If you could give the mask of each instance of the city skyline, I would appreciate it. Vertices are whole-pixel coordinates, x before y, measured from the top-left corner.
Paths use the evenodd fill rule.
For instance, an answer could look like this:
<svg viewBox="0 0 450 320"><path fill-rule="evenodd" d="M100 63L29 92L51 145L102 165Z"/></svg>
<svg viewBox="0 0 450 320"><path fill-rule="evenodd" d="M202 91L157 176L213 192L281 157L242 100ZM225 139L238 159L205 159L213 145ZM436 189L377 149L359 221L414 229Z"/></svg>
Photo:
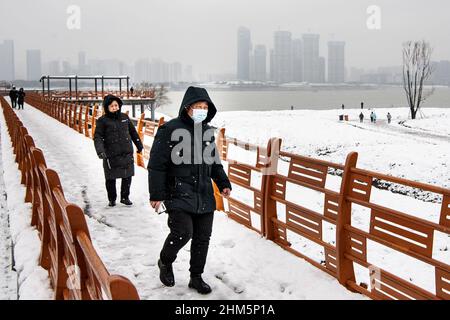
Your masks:
<svg viewBox="0 0 450 320"><path fill-rule="evenodd" d="M294 39L305 33L321 34L321 52L326 52L327 41L346 39L346 53L351 67L367 69L401 64L401 46L404 41L427 39L435 48L433 59L438 61L450 59L450 44L446 40L450 35L450 30L446 27L448 2L441 0L431 0L427 2L399 0L395 2L380 0L375 2L363 0L334 1L328 0L306 1L282 0L275 2L267 0L242 2L219 0L168 1L137 2L132 0L125 2L114 0L106 2L81 0L73 1L63 0L56 2L48 0L39 1L19 0L3 3L0 15L0 39L11 39L15 41L16 59L16 73L19 78L26 78L25 53L26 49L40 49L45 60L66 60L76 63L78 51L85 50L92 57L103 59L117 59L130 64L143 57L159 58L168 61L178 61L186 65L193 65L199 74L236 73L236 43L235 30L242 24L252 29L254 44L265 44L268 49L273 47L272 32L279 30L290 30ZM80 29L69 29L66 22L71 15L66 11L71 4L79 7L81 20ZM368 10L373 3L379 7L381 20L380 29L372 30L366 25L372 14ZM18 6L28 8L22 12L15 10ZM438 5L442 10L434 10L433 4Z"/></svg>
<svg viewBox="0 0 450 320"><path fill-rule="evenodd" d="M90 58L86 51L78 51L76 64L66 60L52 60L42 63L41 50L37 49L27 49L25 53L27 57L26 75L24 79L17 78L14 80L38 80L35 75L66 75L70 74L87 75L128 75L135 84L142 82L167 83L188 82L231 81L239 79L236 73L208 74L194 75L193 65L184 65L179 62L169 62L156 58L143 58L129 64L117 59L104 59ZM346 66L344 49L346 45L346 41L328 41L327 59L323 56L317 56L317 51L320 35L304 34L301 39L290 39L292 54L291 61L290 82L330 83L332 84L345 83L401 84L402 80L402 66L385 66L369 69L350 67ZM251 34L249 34L249 57L247 64L249 69L248 78L252 81L274 81L273 56L273 48L268 48L263 44L251 44ZM431 83L441 85L450 85L450 60L432 60L434 73L432 74ZM10 74L14 74L14 63L8 63L15 60L14 41L0 39L0 58L7 57L0 62L0 70L6 70ZM316 68L320 77L314 81L307 81L304 72L307 67L304 63L305 53L310 51L314 51L313 56L318 57ZM312 44L305 45L307 38L315 39ZM280 31L283 33L292 34L288 31ZM28 65L35 64L37 60L41 65ZM274 35L281 33L275 30Z"/></svg>

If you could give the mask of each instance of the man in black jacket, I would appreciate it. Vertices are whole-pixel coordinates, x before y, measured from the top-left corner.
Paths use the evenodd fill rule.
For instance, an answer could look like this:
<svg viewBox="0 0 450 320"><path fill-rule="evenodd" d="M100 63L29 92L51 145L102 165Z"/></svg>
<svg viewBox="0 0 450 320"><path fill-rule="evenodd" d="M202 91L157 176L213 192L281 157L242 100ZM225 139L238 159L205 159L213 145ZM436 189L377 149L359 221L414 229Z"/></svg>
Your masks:
<svg viewBox="0 0 450 320"><path fill-rule="evenodd" d="M97 120L94 137L94 143L97 154L103 161L103 165L109 202L109 206L115 206L115 202L117 197L116 190L116 179L122 178L121 189L121 198L120 202L128 206L133 205L129 199L131 180L134 173L134 162L132 141L136 145L139 154L142 150L143 146L138 134L133 124L127 115L121 112L122 100L114 95L108 95L104 98L103 105L105 114Z"/></svg>
<svg viewBox="0 0 450 320"><path fill-rule="evenodd" d="M9 96L11 100L12 108L15 108L17 104L18 92L19 91L17 91L15 86L13 86L11 90L9 92Z"/></svg>
<svg viewBox="0 0 450 320"><path fill-rule="evenodd" d="M228 197L231 191L231 184L223 168L214 140L214 131L208 124L218 111L204 88L189 87L184 96L177 118L173 119L161 126L158 130L153 143L148 164L150 200L151 206L157 210L163 200L167 209L170 232L161 251L158 263L160 270L160 281L167 286L171 286L175 284L172 265L176 258L179 250L192 238L191 247L190 271L191 275L189 285L200 293L205 294L211 292L210 286L203 281L201 275L204 271L216 204L211 179L215 182L222 195Z"/></svg>

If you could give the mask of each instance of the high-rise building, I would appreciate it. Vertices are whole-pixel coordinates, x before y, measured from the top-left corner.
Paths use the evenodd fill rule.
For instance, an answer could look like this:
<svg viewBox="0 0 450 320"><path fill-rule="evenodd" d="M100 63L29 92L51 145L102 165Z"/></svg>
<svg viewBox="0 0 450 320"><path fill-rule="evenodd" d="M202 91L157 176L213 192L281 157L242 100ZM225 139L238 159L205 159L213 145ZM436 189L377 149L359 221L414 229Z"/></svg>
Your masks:
<svg viewBox="0 0 450 320"><path fill-rule="evenodd" d="M252 80L261 81L266 81L266 60L267 62L266 53L266 47L263 45L256 45L254 50L253 57L253 71L254 69Z"/></svg>
<svg viewBox="0 0 450 320"><path fill-rule="evenodd" d="M295 39L292 41L293 59L292 65L293 69L293 78L292 80L296 82L302 82L303 80L303 51L302 40L300 39Z"/></svg>
<svg viewBox="0 0 450 320"><path fill-rule="evenodd" d="M149 60L147 59L140 59L135 62L134 69L135 79L133 80L137 83L146 82L150 80L150 67Z"/></svg>
<svg viewBox="0 0 450 320"><path fill-rule="evenodd" d="M251 44L251 40L250 29L243 27L239 27L237 34L237 78L240 80L249 80L250 72L250 60Z"/></svg>
<svg viewBox="0 0 450 320"><path fill-rule="evenodd" d="M168 82L169 80L169 64L168 64L160 59L152 59L150 66L150 81L153 83L157 83Z"/></svg>
<svg viewBox="0 0 450 320"><path fill-rule="evenodd" d="M27 68L27 80L34 81L36 81L40 79L42 75L42 70L41 51L39 50L27 50L26 54Z"/></svg>
<svg viewBox="0 0 450 320"><path fill-rule="evenodd" d="M86 61L86 52L82 51L81 50L78 54L78 74L81 75L89 75L90 71Z"/></svg>
<svg viewBox="0 0 450 320"><path fill-rule="evenodd" d="M62 64L62 72L63 76L67 76L72 74L72 68L69 61L63 61Z"/></svg>
<svg viewBox="0 0 450 320"><path fill-rule="evenodd" d="M292 57L292 45L291 32L287 31L276 31L274 34L273 68L273 73L274 75L273 80L279 83L291 82L293 78Z"/></svg>
<svg viewBox="0 0 450 320"><path fill-rule="evenodd" d="M320 82L319 57L319 40L320 36L317 34L303 34L302 41L303 39L303 81L314 83Z"/></svg>
<svg viewBox="0 0 450 320"><path fill-rule="evenodd" d="M169 82L174 82L176 83L181 81L182 73L182 67L181 63L177 62L173 62L175 63L170 64L170 75Z"/></svg>
<svg viewBox="0 0 450 320"><path fill-rule="evenodd" d="M0 44L0 80L12 81L15 80L15 69L14 48L14 44L13 40L6 40Z"/></svg>
<svg viewBox="0 0 450 320"><path fill-rule="evenodd" d="M341 83L345 82L345 42L341 41L328 41L328 83Z"/></svg>
<svg viewBox="0 0 450 320"><path fill-rule="evenodd" d="M317 83L325 83L326 65L325 58L323 57L319 57L318 62L318 68Z"/></svg>
<svg viewBox="0 0 450 320"><path fill-rule="evenodd" d="M193 82L194 80L193 69L192 65L188 65L184 68L183 75L183 81L188 82Z"/></svg>
<svg viewBox="0 0 450 320"><path fill-rule="evenodd" d="M57 76L61 75L60 66L60 61L56 60L54 60L49 62L48 67L49 75L53 76Z"/></svg>

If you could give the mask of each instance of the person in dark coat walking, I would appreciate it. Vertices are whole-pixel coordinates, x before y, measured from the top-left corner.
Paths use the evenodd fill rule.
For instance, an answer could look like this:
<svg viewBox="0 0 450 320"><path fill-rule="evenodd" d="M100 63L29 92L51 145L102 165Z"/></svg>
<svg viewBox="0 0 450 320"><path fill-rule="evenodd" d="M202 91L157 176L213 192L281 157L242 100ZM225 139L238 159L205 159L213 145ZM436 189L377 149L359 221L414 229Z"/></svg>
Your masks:
<svg viewBox="0 0 450 320"><path fill-rule="evenodd" d="M131 182L134 171L133 142L137 148L138 154L142 151L143 145L133 124L127 115L121 112L122 100L114 95L107 95L103 101L103 106L106 113L97 120L94 137L94 143L97 154L103 161L103 165L109 202L109 206L115 206L115 202L117 197L116 190L116 179L122 179L121 186L121 193L120 202L126 205L133 205L129 198Z"/></svg>
<svg viewBox="0 0 450 320"><path fill-rule="evenodd" d="M387 114L387 116L388 124L392 123L391 122L392 117L389 111Z"/></svg>
<svg viewBox="0 0 450 320"><path fill-rule="evenodd" d="M361 112L359 115L360 122L362 123L364 118L364 114Z"/></svg>
<svg viewBox="0 0 450 320"><path fill-rule="evenodd" d="M174 286L175 282L172 265L176 258L178 252L191 238L190 279L188 287L196 289L201 294L211 293L211 288L202 278L208 250L216 204L211 179L215 182L222 196L227 198L231 192L231 184L223 168L214 139L214 131L208 124L218 111L205 89L196 87L189 87L185 94L177 117L159 127L152 146L148 165L150 204L157 212L163 200L167 210L170 232L162 248L158 262L160 270L160 281L167 286Z"/></svg>
<svg viewBox="0 0 450 320"><path fill-rule="evenodd" d="M26 95L23 88L20 88L17 94L17 101L18 109L24 109L24 103L25 95Z"/></svg>
<svg viewBox="0 0 450 320"><path fill-rule="evenodd" d="M12 108L15 108L17 104L17 99L18 91L17 91L15 86L13 86L11 90L9 92L9 96L11 100Z"/></svg>

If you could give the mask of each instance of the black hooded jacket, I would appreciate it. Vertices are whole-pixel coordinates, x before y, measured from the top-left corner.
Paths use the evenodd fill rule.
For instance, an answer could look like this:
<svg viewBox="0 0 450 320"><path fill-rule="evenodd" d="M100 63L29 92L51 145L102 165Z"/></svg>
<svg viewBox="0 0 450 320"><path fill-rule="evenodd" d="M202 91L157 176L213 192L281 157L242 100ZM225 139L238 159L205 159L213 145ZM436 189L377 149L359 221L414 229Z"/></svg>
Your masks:
<svg viewBox="0 0 450 320"><path fill-rule="evenodd" d="M163 201L169 211L178 209L192 213L202 213L211 212L217 209L211 179L215 182L221 192L226 188L231 188L230 182L223 168L214 140L214 131L208 124L215 115L217 110L205 89L196 87L189 87L184 96L179 112L178 117L171 120L159 127L152 146L148 168L150 201ZM208 105L208 111L206 119L200 124L195 124L191 117L187 113L186 107L198 101L206 101ZM189 136L190 148L180 148L182 139L172 137L172 133L176 136L183 133ZM201 145L201 154L206 156L195 161L194 157L195 147L198 151ZM179 164L180 158L184 156L191 161ZM198 142L194 147L194 130L196 130L195 138ZM191 156L187 157L190 149Z"/></svg>
<svg viewBox="0 0 450 320"><path fill-rule="evenodd" d="M106 179L111 179L126 178L134 175L134 162L132 141L135 144L139 152L143 150L143 145L133 124L127 115L121 112L122 101L119 98L112 95L107 95L104 99L103 106L106 113L97 120L94 137L94 144L98 156L105 152L107 158L103 160L103 166ZM120 107L118 111L113 113L109 112L108 107L113 101L117 101Z"/></svg>

